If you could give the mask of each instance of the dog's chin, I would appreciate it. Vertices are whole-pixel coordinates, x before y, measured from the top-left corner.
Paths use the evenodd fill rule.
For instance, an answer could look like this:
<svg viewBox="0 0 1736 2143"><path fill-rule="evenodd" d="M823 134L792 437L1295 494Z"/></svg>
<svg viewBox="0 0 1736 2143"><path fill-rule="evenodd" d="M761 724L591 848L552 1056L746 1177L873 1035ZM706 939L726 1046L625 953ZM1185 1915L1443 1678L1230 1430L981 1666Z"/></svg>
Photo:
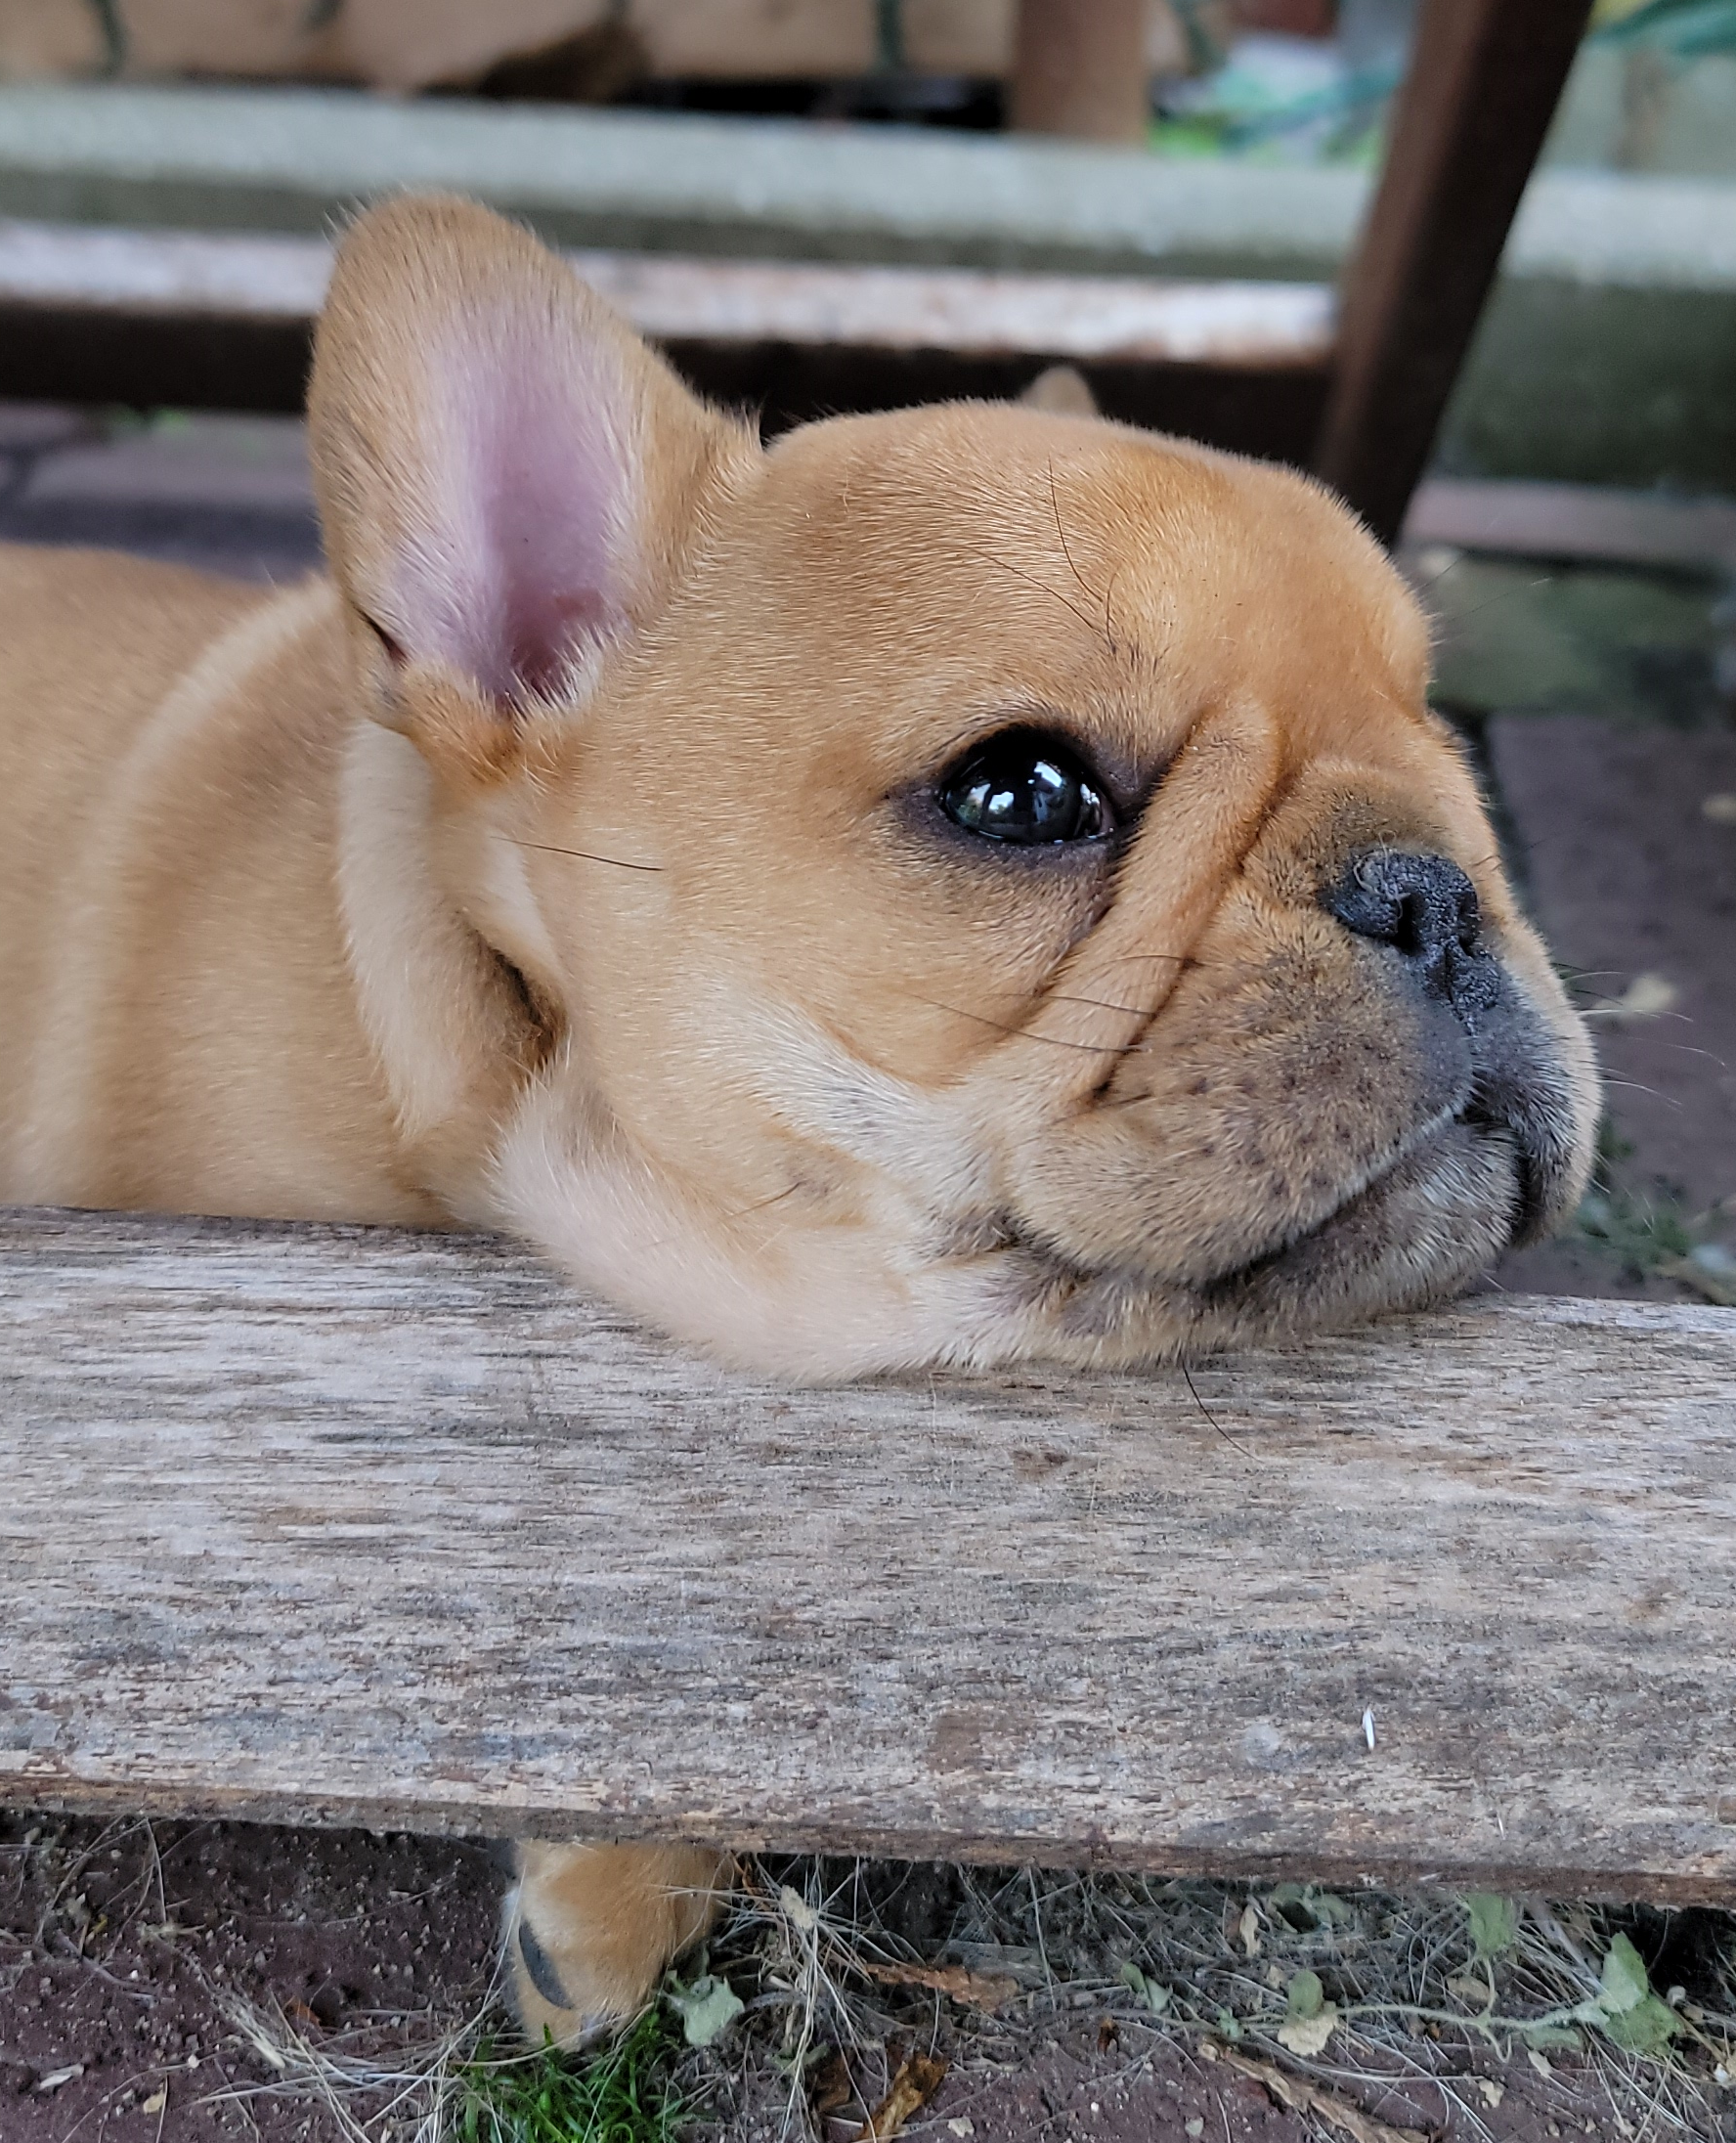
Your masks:
<svg viewBox="0 0 1736 2143"><path fill-rule="evenodd" d="M1457 1116L1437 1128L1395 1164L1350 1198L1321 1226L1199 1289L1199 1321L1216 1345L1330 1327L1396 1310L1419 1308L1465 1291L1519 1238L1530 1233L1535 1203L1532 1163L1511 1129Z"/></svg>
<svg viewBox="0 0 1736 2143"><path fill-rule="evenodd" d="M1438 1302L1464 1291L1514 1243L1547 1230L1576 1201L1587 1143L1571 1085L1528 1055L1493 1049L1454 1114L1424 1119L1396 1136L1383 1160L1347 1181L1333 1208L1304 1230L1275 1225L1266 1246L1234 1264L1157 1265L1134 1244L1110 1260L1080 1257L1060 1232L977 1203L994 1171L862 1168L848 1211L810 1210L778 1197L723 1212L694 1178L671 1172L563 1079L538 1081L499 1155L497 1177L503 1224L540 1245L578 1279L667 1333L743 1370L815 1382L947 1366L976 1372L1044 1361L1082 1369L1127 1369L1295 1337ZM934 1137L948 1127L917 1119L899 1125Z"/></svg>
<svg viewBox="0 0 1736 2143"><path fill-rule="evenodd" d="M1232 1269L1194 1279L1121 1270L1085 1272L1047 1251L1030 1253L1048 1268L1045 1300L1027 1299L1049 1336L1028 1346L1085 1366L1123 1367L1238 1347L1277 1343L1394 1312L1423 1308L1466 1291L1514 1242L1534 1232L1538 1192L1534 1159L1509 1127L1463 1115L1435 1126L1371 1181L1358 1188L1324 1221Z"/></svg>

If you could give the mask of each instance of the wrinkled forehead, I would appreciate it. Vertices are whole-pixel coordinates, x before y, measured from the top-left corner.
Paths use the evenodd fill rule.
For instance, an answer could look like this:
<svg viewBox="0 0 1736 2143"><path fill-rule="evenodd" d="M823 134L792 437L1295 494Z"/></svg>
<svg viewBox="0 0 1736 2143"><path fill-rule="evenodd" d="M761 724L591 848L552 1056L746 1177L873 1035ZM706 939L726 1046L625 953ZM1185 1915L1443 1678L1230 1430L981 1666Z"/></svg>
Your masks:
<svg viewBox="0 0 1736 2143"><path fill-rule="evenodd" d="M1082 722L1108 748L1139 759L1227 697L1250 694L1277 716L1295 753L1366 753L1393 730L1413 729L1426 683L1427 633L1405 588L1373 542L1324 494L1296 474L1110 426L1010 408L966 405L809 426L774 447L751 511L763 587L778 603L777 634L810 675L865 659L891 684L879 701L878 727L894 758L928 740L936 722L969 727L999 708Z"/></svg>

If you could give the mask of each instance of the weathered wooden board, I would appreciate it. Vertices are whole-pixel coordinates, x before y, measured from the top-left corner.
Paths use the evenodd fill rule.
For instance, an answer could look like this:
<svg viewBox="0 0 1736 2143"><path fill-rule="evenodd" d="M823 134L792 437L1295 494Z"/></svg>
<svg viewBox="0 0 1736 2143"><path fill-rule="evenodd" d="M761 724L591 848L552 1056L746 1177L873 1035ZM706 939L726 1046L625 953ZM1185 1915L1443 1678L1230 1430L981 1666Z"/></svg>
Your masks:
<svg viewBox="0 0 1736 2143"><path fill-rule="evenodd" d="M533 1258L490 1240L17 1212L0 1219L0 1790L15 1805L152 1810L453 1830L679 1836L752 1846L1486 1883L1681 1898L1736 1895L1736 1311L1618 1302L1497 1300L1277 1352L1201 1364L1183 1376L940 1378L802 1392L720 1374L579 1299Z"/></svg>
<svg viewBox="0 0 1736 2143"><path fill-rule="evenodd" d="M1087 372L1108 415L1206 435L1251 451L1302 453L1323 401L1335 300L1324 284L1248 282L1193 283L746 261L585 250L570 255L576 267L707 392L764 405L773 421L962 395L1016 395L1047 365L1067 361ZM0 395L284 411L301 407L310 332L330 272L331 248L322 241L280 237L128 231L0 220Z"/></svg>

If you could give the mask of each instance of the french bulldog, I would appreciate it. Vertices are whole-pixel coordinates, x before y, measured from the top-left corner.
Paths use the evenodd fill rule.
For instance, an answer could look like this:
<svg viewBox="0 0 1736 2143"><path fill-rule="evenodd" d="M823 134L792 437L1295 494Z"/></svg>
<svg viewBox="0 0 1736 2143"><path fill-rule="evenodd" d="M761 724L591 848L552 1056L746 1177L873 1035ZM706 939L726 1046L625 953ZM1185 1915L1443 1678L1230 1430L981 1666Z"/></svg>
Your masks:
<svg viewBox="0 0 1736 2143"><path fill-rule="evenodd" d="M308 415L329 574L276 592L95 551L0 550L0 1196L9 1201L511 1231L647 1322L726 1361L809 1380L936 1365L1149 1365L1439 1301L1572 1210L1586 1178L1598 1098L1589 1045L1506 881L1474 777L1428 700L1429 633L1406 584L1355 518L1306 476L1048 407L952 405L815 422L774 441L702 401L562 264L520 229L461 200L405 199L366 214L344 239L318 338ZM715 1855L673 1847L526 1844L508 1911L510 1955L526 2028L569 2045L634 2013L670 1956L707 1925L728 1871Z"/></svg>

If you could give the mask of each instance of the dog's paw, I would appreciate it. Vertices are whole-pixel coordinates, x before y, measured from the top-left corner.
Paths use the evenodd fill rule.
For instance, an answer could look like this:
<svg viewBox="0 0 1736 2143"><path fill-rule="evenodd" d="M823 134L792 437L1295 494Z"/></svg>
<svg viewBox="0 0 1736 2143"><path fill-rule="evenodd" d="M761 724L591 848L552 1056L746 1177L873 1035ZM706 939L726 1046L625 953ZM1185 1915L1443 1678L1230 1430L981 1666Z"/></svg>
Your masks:
<svg viewBox="0 0 1736 2143"><path fill-rule="evenodd" d="M515 2012L530 2043L573 2050L627 2024L648 2003L667 1964L710 1928L734 1878L731 1859L710 1851L681 1847L555 1845L527 1840L517 1848L517 1877L504 1907L505 1960Z"/></svg>

